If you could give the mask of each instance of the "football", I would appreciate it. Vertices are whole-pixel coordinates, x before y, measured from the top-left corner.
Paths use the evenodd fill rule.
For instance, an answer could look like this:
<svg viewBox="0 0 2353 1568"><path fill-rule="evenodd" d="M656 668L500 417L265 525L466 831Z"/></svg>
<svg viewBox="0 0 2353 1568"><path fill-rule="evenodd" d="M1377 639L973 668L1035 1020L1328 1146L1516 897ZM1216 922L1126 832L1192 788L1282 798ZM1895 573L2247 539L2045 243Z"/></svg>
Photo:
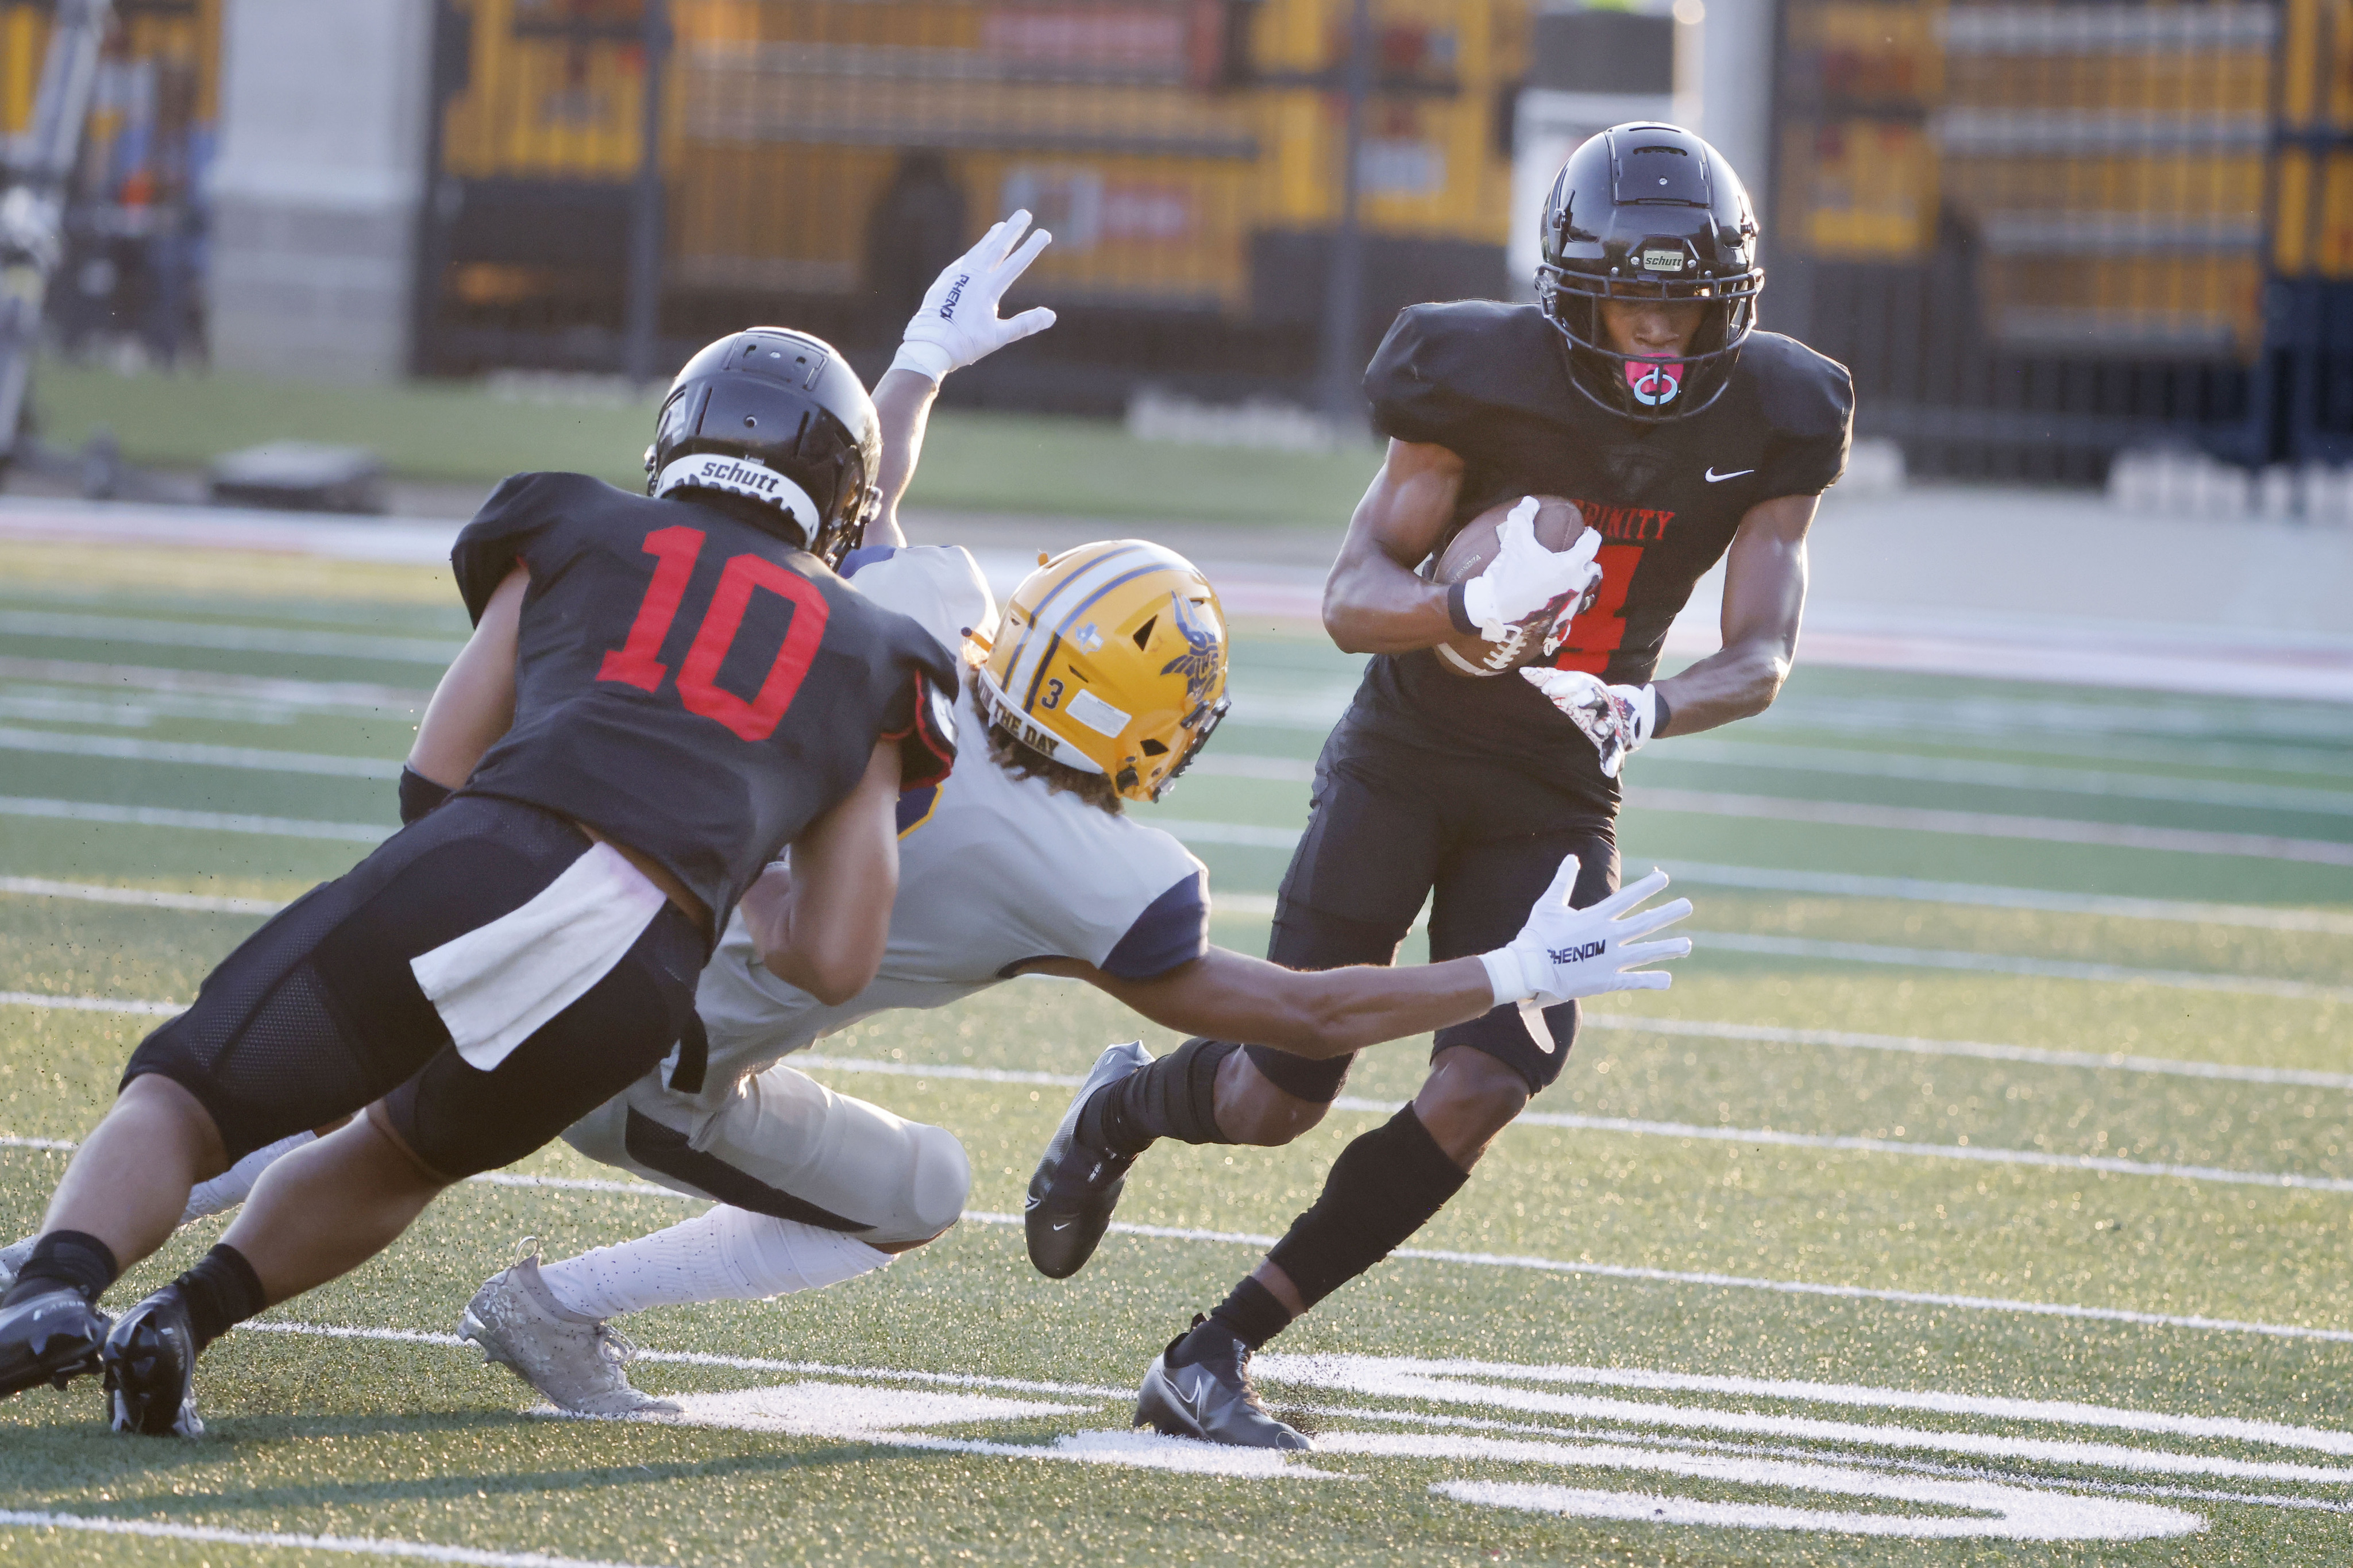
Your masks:
<svg viewBox="0 0 2353 1568"><path fill-rule="evenodd" d="M1503 674L1538 658L1552 614L1544 611L1524 622L1503 642L1490 642L1477 632L1454 634L1434 648L1442 668L1455 674L1484 678ZM1500 525L1522 498L1514 494L1494 504L1467 521L1440 551L1431 570L1431 581L1451 584L1479 574L1495 556ZM1586 529L1581 514L1574 503L1557 496L1541 496L1534 530L1537 542L1552 552L1566 550Z"/></svg>

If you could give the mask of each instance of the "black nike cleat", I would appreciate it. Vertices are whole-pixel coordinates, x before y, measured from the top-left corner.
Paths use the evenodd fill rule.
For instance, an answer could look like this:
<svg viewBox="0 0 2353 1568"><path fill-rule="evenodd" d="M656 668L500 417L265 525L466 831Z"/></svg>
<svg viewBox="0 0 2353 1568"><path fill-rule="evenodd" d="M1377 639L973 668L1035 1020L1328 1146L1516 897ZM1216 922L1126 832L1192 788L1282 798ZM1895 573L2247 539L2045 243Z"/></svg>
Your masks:
<svg viewBox="0 0 2353 1568"><path fill-rule="evenodd" d="M30 1296L0 1310L0 1397L10 1396L46 1382L62 1388L74 1377L100 1371L101 1348L111 1322L71 1287L60 1283L56 1289Z"/></svg>
<svg viewBox="0 0 2353 1568"><path fill-rule="evenodd" d="M1178 1336L1153 1363L1142 1383L1134 1421L1166 1436L1192 1438L1227 1446L1297 1450L1312 1449L1310 1438L1267 1412L1248 1374L1250 1349L1223 1327L1196 1316L1193 1333ZM1185 1364L1171 1366L1169 1358L1189 1341L1196 1341Z"/></svg>
<svg viewBox="0 0 2353 1568"><path fill-rule="evenodd" d="M1035 1268L1049 1278L1061 1279L1075 1274L1091 1258L1106 1229L1135 1156L1099 1148L1080 1140L1078 1128L1083 1108L1099 1090L1152 1064L1152 1057L1138 1041L1110 1046L1101 1056L1073 1098L1030 1181L1024 1215L1029 1254Z"/></svg>
<svg viewBox="0 0 2353 1568"><path fill-rule="evenodd" d="M138 1303L119 1320L104 1342L103 1354L113 1430L152 1436L201 1436L204 1429L196 1409L193 1384L198 1351L185 1299L176 1287L167 1287Z"/></svg>

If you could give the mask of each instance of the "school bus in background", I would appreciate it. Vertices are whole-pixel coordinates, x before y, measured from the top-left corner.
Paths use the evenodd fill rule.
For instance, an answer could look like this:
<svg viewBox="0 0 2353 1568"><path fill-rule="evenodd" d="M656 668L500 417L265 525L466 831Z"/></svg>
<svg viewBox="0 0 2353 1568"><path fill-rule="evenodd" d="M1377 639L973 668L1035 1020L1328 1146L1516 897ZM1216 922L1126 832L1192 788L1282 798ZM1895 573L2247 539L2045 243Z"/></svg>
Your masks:
<svg viewBox="0 0 2353 1568"><path fill-rule="evenodd" d="M1270 329L1304 342L1320 319L1344 123L1335 83L1347 34L1349 0L670 0L671 50L663 90L664 330L683 336L786 309L855 342L890 331L934 273L998 215L1026 205L1056 238L1024 286L1071 317L1169 323L1163 346L1227 352ZM439 211L448 225L438 300L445 368L578 345L596 353L617 309L646 70L639 0L445 0L459 47L442 50ZM1501 292L1508 203L1510 96L1522 73L1533 0L1378 0L1376 80L1361 163L1370 317L1418 298Z"/></svg>
<svg viewBox="0 0 2353 1568"><path fill-rule="evenodd" d="M1978 319L1996 342L2063 357L2252 360L2263 342L2266 174L2273 136L2272 88L2282 8L2265 0L2219 0L2206 5L1948 5L1936 0L1789 0L1782 89L1779 237L1784 251L1825 260L1916 264L1964 239L1975 250ZM2298 16L2316 12L2320 0L2292 0Z"/></svg>
<svg viewBox="0 0 2353 1568"><path fill-rule="evenodd" d="M68 352L135 340L153 358L167 361L202 353L202 236L205 226L205 180L216 142L222 0L113 0L113 22L103 49L69 200L65 259L47 293L50 327ZM26 0L0 0L0 137L15 137L29 129L47 47L51 5Z"/></svg>

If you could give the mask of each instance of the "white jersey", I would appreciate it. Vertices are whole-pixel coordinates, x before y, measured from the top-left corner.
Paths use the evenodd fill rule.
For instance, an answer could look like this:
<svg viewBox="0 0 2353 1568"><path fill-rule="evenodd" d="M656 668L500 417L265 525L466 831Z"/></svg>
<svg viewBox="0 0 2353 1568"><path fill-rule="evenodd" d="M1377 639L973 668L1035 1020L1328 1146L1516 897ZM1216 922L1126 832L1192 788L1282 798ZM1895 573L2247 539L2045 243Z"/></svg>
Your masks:
<svg viewBox="0 0 2353 1568"><path fill-rule="evenodd" d="M1202 955L1208 946L1206 868L1170 835L1008 772L988 756L986 725L967 681L959 713L965 740L955 773L937 789L912 792L901 801L900 888L878 978L851 1000L831 1007L765 971L739 913L732 919L698 988L697 1009L708 1034L708 1066L699 1091L682 1095L683 1083L668 1086L663 1099L680 1110L716 1110L742 1079L857 1021L889 1009L941 1007L1013 976L1030 960L1074 957L1126 979L1152 978ZM971 556L959 547L857 551L843 564L858 588L886 606L913 616L953 649L969 628L987 633L997 618L993 599Z"/></svg>

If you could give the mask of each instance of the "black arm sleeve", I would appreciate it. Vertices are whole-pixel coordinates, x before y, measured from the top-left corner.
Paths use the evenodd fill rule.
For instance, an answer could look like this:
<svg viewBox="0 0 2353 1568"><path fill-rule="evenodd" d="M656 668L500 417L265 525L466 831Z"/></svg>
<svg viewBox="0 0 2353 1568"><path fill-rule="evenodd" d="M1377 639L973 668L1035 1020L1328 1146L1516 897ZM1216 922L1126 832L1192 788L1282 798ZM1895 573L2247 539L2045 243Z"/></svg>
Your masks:
<svg viewBox="0 0 2353 1568"><path fill-rule="evenodd" d="M453 792L404 764L398 784L398 797L400 818L404 826L413 824L443 803Z"/></svg>

